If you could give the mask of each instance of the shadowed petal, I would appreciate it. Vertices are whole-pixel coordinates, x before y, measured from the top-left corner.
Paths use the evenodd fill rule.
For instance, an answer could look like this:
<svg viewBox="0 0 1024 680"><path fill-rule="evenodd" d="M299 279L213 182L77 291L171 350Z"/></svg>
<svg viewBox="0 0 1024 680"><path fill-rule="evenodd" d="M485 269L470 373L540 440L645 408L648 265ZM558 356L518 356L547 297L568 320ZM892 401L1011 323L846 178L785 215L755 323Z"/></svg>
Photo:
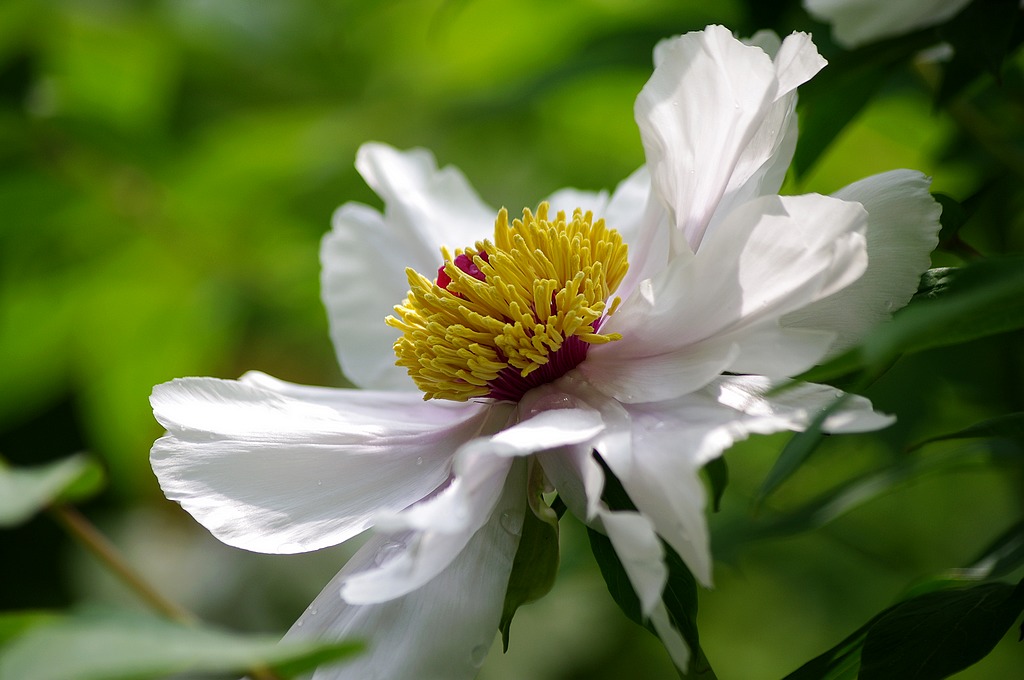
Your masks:
<svg viewBox="0 0 1024 680"><path fill-rule="evenodd" d="M320 667L308 680L471 680L481 666L497 632L504 596L520 536L504 528L501 519L506 513L521 515L525 508L525 464L516 463L493 513L444 570L417 590L378 604L357 605L344 602L339 592L343 583L354 575L401 554L403 549L395 537L379 536L370 539L312 603L287 634L285 639L365 639L369 651L343 664Z"/></svg>

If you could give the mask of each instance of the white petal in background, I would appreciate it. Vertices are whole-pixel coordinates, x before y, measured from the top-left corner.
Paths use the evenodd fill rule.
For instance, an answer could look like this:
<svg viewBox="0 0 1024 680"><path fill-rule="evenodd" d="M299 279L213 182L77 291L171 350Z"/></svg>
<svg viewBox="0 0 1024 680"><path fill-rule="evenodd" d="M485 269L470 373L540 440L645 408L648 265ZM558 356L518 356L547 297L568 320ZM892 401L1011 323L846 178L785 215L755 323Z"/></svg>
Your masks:
<svg viewBox="0 0 1024 680"><path fill-rule="evenodd" d="M930 266L930 253L938 243L941 207L929 194L930 179L918 172L909 170L897 170L866 178L848 186L833 194L837 198L861 203L868 212L867 240L868 262L867 270L858 280L834 294L784 317L783 326L829 330L838 334L830 353L835 354L860 342L870 330L889 318L892 312L905 306L917 289L921 275Z"/></svg>
<svg viewBox="0 0 1024 680"><path fill-rule="evenodd" d="M442 263L439 249L443 245L453 249L468 246L492 235L496 212L483 203L460 171L450 166L439 169L432 154L424 149L401 151L373 142L360 147L356 163L357 169L385 203L384 215L362 204L346 203L334 213L332 231L325 236L321 245L322 295L328 314L332 338L343 372L360 387L380 389L415 389L405 370L395 366L392 345L400 333L383 322L409 290L405 270L408 266L429 277Z"/></svg>
<svg viewBox="0 0 1024 680"><path fill-rule="evenodd" d="M969 4L970 0L804 0L804 7L815 19L831 24L835 41L844 47L851 48L888 37L893 37L944 22L954 16Z"/></svg>
<svg viewBox="0 0 1024 680"><path fill-rule="evenodd" d="M425 403L417 393L376 393L353 390L335 390L329 404L286 396L269 389L272 379L249 377L262 385L205 378L181 379L155 387L151 400L156 417L169 432L153 445L151 464L167 497L177 502L224 543L259 552L282 553L302 552L340 543L371 525L373 516L381 512L396 512L429 495L449 478L453 453L485 424L488 410L472 403L446 409ZM375 419L367 400L379 409Z"/></svg>
<svg viewBox="0 0 1024 680"><path fill-rule="evenodd" d="M497 631L505 593L520 535L504 525L501 517L525 513L525 462L516 460L494 512L444 571L423 586L406 595L379 604L357 605L345 603L339 594L342 583L356 573L398 556L402 550L391 537L379 536L369 540L314 601L286 635L286 639L363 639L369 651L347 662L318 668L309 680L471 680L482 665Z"/></svg>

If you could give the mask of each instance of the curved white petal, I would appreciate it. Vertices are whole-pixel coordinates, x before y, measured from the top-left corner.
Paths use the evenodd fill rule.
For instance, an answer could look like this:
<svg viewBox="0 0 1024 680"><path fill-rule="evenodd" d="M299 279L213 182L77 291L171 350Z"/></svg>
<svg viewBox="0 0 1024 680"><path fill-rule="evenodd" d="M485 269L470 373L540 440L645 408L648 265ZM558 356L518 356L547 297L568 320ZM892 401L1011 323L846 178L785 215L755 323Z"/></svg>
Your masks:
<svg viewBox="0 0 1024 680"><path fill-rule="evenodd" d="M477 674L495 637L503 605L504 596L520 536L506 529L501 520L504 512L522 512L525 506L524 474L510 474L497 509L442 572L421 587L405 595L379 604L356 605L343 602L340 592L343 583L362 570L375 568L378 562L394 558L396 551L392 537L378 536L370 539L318 596L287 634L285 639L362 639L367 643L368 651L340 664L319 667L309 680L469 680Z"/></svg>
<svg viewBox="0 0 1024 680"><path fill-rule="evenodd" d="M459 451L455 476L450 485L435 496L390 517L378 520L378 531L393 534L396 555L390 559L351 577L341 586L342 598L353 604L369 604L381 602L405 595L421 587L447 568L475 534L497 512L501 525L520 532L526 502L525 479L521 463L491 455L484 444L472 442ZM520 478L518 499L506 498L503 507L498 507L502 489L514 484L510 477Z"/></svg>
<svg viewBox="0 0 1024 680"><path fill-rule="evenodd" d="M930 179L915 170L897 170L865 178L834 193L835 198L862 203L868 214L867 237L868 266L864 274L856 281L831 296L789 314L781 320L784 326L832 331L838 336L831 349L832 355L860 342L873 327L889 318L892 312L904 306L916 291L922 274L930 266L930 253L937 246L941 207L929 193Z"/></svg>
<svg viewBox="0 0 1024 680"><path fill-rule="evenodd" d="M177 502L223 542L252 551L276 553L302 552L340 543L370 526L375 513L398 511L430 494L448 479L453 453L482 427L490 409L476 404L444 405L425 402L415 393L378 393L354 390L318 390L294 386L277 393L269 377L248 376L248 383L204 378L180 379L155 387L151 399L156 418L169 432L152 446L151 463L166 497ZM305 399L286 395L289 390L303 391Z"/></svg>
<svg viewBox="0 0 1024 680"><path fill-rule="evenodd" d="M335 212L331 231L324 237L321 248L322 295L328 314L332 338L341 365L347 377L360 386L381 389L413 389L413 385L404 370L394 366L393 344L399 333L382 322L407 293L406 266L428 275L441 265L439 249L443 244L452 248L463 247L491 234L496 213L482 202L461 173L452 166L438 169L433 155L421 148L403 152L380 143L363 144L357 155L356 168L386 204L383 216L368 206L352 203L345 204Z"/></svg>
<svg viewBox="0 0 1024 680"><path fill-rule="evenodd" d="M643 283L602 326L602 332L621 333L623 339L592 348L578 370L604 392L629 403L671 398L700 387L743 357L746 369L774 373L795 363L792 347L780 346L776 359L758 351L755 341L783 316L848 285L862 274L868 262L863 234L868 216L860 205L818 195L786 197L764 196L741 206L708 235L696 255L676 257L661 274ZM817 346L817 354L805 356L811 365L823 355L829 344L810 334L802 334L801 352ZM657 372L666 372L663 380L656 380Z"/></svg>
<svg viewBox="0 0 1024 680"><path fill-rule="evenodd" d="M658 46L655 71L636 101L635 111L655 192L664 203L682 241L695 251L712 221L753 196L777 191L795 143L791 138L794 98L790 95L794 88L814 75L825 64L807 37L797 33L785 40L775 62L759 47L744 45L721 26L711 26L700 32L690 33Z"/></svg>
<svg viewBox="0 0 1024 680"><path fill-rule="evenodd" d="M804 0L804 7L812 16L821 21L832 24L834 40L848 49L883 38L897 36L917 29L939 24L954 16L972 0L903 0L899 2L888 0Z"/></svg>

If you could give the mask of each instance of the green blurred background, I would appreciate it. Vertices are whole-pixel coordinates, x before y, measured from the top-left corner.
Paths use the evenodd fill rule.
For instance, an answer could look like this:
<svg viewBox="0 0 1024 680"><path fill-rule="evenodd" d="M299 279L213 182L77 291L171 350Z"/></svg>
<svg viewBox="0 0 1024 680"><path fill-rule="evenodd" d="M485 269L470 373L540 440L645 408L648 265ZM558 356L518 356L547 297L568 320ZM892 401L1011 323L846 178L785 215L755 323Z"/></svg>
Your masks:
<svg viewBox="0 0 1024 680"><path fill-rule="evenodd" d="M836 52L824 26L812 23L795 2L575 0L383 0L379 2L261 2L237 0L4 0L0 5L0 453L15 464L36 464L86 449L102 460L110 478L106 492L82 508L161 589L210 621L239 630L284 631L355 546L301 556L259 556L221 545L161 494L148 465L148 448L160 432L146 401L153 384L189 374L230 378L254 368L293 382L342 386L319 299L318 243L336 206L350 199L381 205L352 168L356 148L368 140L431 148L441 163L460 166L488 203L517 211L562 186L609 190L644 161L631 106L651 70L651 50L660 38L721 22L743 36L762 28L810 30L827 57ZM712 524L716 539L716 589L702 594L700 624L706 653L722 679L776 679L839 641L920 579L962 565L1024 513L1024 477L1003 443L972 442L930 446L929 451L966 455L963 465L902 483L819 529L790 536L770 532L749 512L750 498L787 438L778 435L743 443L727 454L733 481ZM935 189L963 200L983 186L996 186L962 236L986 255L1023 250L1021 171L999 155L1001 129L1022 133L1021 61L1018 55L997 92L990 78L973 86L968 103L984 106L997 137L983 144L956 111L935 111L920 72L901 68L804 177L788 181L787 192L830 191L874 172L910 166L935 176ZM1019 332L905 359L870 389L877 408L899 414L899 424L880 434L834 438L773 500L769 512L793 507L859 472L900 465L907 444L1002 413L1024 410L1024 343ZM671 678L675 673L657 641L622 617L608 595L579 526L564 521L562 572L552 594L516 615L509 654L492 649L482 679ZM58 607L86 603L140 606L43 517L0 535L0 608ZM957 678L1020 678L1024 649L1010 634L987 660ZM938 253L937 264L960 264L955 254Z"/></svg>

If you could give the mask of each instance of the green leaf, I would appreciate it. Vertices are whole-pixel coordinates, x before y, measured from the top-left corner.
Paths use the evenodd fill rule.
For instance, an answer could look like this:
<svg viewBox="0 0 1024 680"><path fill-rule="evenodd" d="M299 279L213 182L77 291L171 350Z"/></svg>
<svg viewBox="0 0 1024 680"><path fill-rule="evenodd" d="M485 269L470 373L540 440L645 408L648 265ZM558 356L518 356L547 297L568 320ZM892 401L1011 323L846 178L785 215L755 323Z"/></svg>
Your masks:
<svg viewBox="0 0 1024 680"><path fill-rule="evenodd" d="M729 479L728 467L724 457L720 456L713 459L706 464L703 469L707 476L712 489L712 507L714 512L719 512L721 501L728 483Z"/></svg>
<svg viewBox="0 0 1024 680"><path fill-rule="evenodd" d="M540 493L541 468L531 462L530 511L526 512L522 531L505 595L502 615L499 626L502 636L503 648L507 653L511 622L518 607L541 598L551 590L556 578L559 564L558 521L555 511L543 504Z"/></svg>
<svg viewBox="0 0 1024 680"><path fill-rule="evenodd" d="M281 641L275 636L234 634L208 628L185 626L161 620L127 615L82 615L61 619L48 625L35 626L0 650L0 677L24 680L111 680L156 678L179 673L242 673L254 667L269 667L288 677L310 670L321 664L342 659L359 651L361 645L349 642Z"/></svg>
<svg viewBox="0 0 1024 680"><path fill-rule="evenodd" d="M879 617L876 616L834 647L804 664L794 672L787 675L783 680L851 680L856 677L859 668L862 645L869 629Z"/></svg>
<svg viewBox="0 0 1024 680"><path fill-rule="evenodd" d="M786 445L760 487L754 498L755 507L759 505L803 464L812 455L824 436L822 428L827 418L840 408L850 398L850 394L843 394L819 412L807 429L794 435Z"/></svg>
<svg viewBox="0 0 1024 680"><path fill-rule="evenodd" d="M12 468L0 464L0 527L12 527L25 522L39 511L54 502L81 499L99 490L103 481L102 471L96 462L84 455L76 455L50 464L29 468Z"/></svg>
<svg viewBox="0 0 1024 680"><path fill-rule="evenodd" d="M928 438L917 443L908 448L908 451L914 451L928 444L940 441L976 438L1004 438L1019 441L1024 441L1024 412L1018 412L999 416L979 422L958 431Z"/></svg>
<svg viewBox="0 0 1024 680"><path fill-rule="evenodd" d="M867 634L862 652L860 680L881 680L895 678L903 680L939 680L970 666L988 654L1009 629L1024 609L1024 580L1016 586L1000 583L989 583L968 588L929 593L895 605L876 621Z"/></svg>
<svg viewBox="0 0 1024 680"><path fill-rule="evenodd" d="M61 614L45 611L18 611L0 614L0 646L12 639L26 632L33 627L52 622L62 618Z"/></svg>
<svg viewBox="0 0 1024 680"><path fill-rule="evenodd" d="M698 605L696 581L679 555L668 545L662 541L668 573L668 578L662 597L673 626L680 632L692 651L689 671L685 673L680 670L681 677L713 680L716 676L700 646L696 620ZM652 624L644 619L640 602L630 582L628 575L608 537L588 527L588 535L593 553L609 591L616 603L629 619L644 627L657 636ZM619 481L603 463L606 481L602 498L612 511L636 511L635 506Z"/></svg>

